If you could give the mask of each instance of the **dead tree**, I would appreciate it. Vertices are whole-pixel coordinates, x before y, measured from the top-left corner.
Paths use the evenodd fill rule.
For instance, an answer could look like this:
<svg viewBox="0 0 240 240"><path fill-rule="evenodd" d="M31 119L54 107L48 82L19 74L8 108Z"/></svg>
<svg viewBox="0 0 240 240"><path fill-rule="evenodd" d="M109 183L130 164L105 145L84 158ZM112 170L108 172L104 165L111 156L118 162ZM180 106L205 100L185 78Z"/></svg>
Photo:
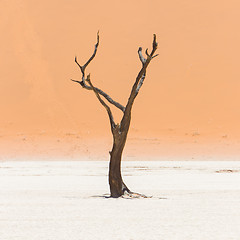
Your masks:
<svg viewBox="0 0 240 240"><path fill-rule="evenodd" d="M134 193L130 191L122 179L121 170L121 162L123 150L125 145L130 124L131 120L131 112L134 101L137 96L146 76L146 71L148 66L152 59L158 55L154 55L157 48L156 36L154 33L153 37L152 50L150 54L148 53L148 49L145 50L146 58L143 56L141 46L138 50L138 53L142 66L137 76L127 103L125 106L115 101L106 93L93 85L90 79L90 73L86 76L85 72L86 68L96 55L99 44L99 32L97 35L97 42L95 46L94 52L87 62L83 65L80 65L77 60L77 57L75 57L75 62L78 66L82 74L82 80L80 81L75 80L71 79L73 81L80 84L84 88L88 90L93 90L97 98L106 110L110 121L112 136L113 134L113 146L110 152L109 177L109 181L111 197L117 198L127 193L130 196L140 196L144 197L144 195ZM113 115L109 106L106 102L106 100L111 104L118 108L123 112L123 116L120 122L116 124L114 120Z"/></svg>

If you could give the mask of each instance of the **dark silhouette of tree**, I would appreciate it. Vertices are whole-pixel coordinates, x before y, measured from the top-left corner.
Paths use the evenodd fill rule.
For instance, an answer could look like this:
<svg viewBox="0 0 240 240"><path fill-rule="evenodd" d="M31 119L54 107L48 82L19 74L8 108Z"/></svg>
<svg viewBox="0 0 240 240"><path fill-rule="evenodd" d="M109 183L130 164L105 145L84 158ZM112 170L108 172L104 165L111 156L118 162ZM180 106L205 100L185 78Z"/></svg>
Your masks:
<svg viewBox="0 0 240 240"><path fill-rule="evenodd" d="M152 59L158 55L154 55L158 45L156 41L156 36L154 33L153 37L152 50L150 54L148 53L148 49L145 50L146 58L143 56L141 46L138 50L138 53L142 66L137 76L127 103L125 106L113 100L109 95L93 85L90 79L90 73L86 76L85 72L86 68L96 55L99 44L99 31L97 34L97 42L95 46L94 52L87 62L83 66L79 64L75 56L75 62L81 70L82 76L82 80L80 81L75 80L71 79L71 80L80 84L84 88L88 90L93 90L97 98L106 110L108 114L110 122L111 130L113 137L113 146L110 152L109 177L109 181L111 197L117 198L125 194L131 197L147 197L141 194L131 192L123 181L121 173L121 165L122 153L125 145L130 124L131 120L131 112L134 101L137 96L146 76L146 71L148 66ZM105 100L119 109L123 112L123 116L120 122L116 124L114 120L113 115L110 108L107 104Z"/></svg>

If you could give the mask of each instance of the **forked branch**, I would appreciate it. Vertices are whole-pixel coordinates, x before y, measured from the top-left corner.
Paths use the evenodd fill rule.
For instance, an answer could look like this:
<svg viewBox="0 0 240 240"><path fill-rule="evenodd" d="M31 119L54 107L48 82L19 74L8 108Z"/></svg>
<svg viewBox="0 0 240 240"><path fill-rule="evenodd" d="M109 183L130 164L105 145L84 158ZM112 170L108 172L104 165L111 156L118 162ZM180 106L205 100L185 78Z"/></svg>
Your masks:
<svg viewBox="0 0 240 240"><path fill-rule="evenodd" d="M77 57L75 57L75 63L77 64L81 71L82 75L82 81L75 80L71 79L73 81L78 83L84 88L88 90L92 90L94 89L90 86L86 84L85 72L86 68L89 64L94 58L97 52L97 51L99 44L99 31L97 34L97 43L95 44L95 48L93 53L92 55L86 63L82 66L78 63ZM111 98L109 95L100 89L96 87L94 87L95 91L99 94L103 96L108 102L112 104L123 112L125 111L125 107Z"/></svg>
<svg viewBox="0 0 240 240"><path fill-rule="evenodd" d="M131 118L131 110L135 99L138 94L141 87L144 81L146 74L146 70L148 66L152 59L159 55L154 55L155 51L156 52L158 44L157 44L156 40L156 36L154 33L153 37L152 50L150 54L149 55L148 50L147 48L145 52L147 57L148 58L144 58L142 53L142 49L141 46L138 50L138 52L139 58L142 63L142 67L137 76L134 85L133 85L131 93L127 103L123 118L122 117L121 125L121 129L119 130L123 131L123 129L125 129L129 127L129 118Z"/></svg>
<svg viewBox="0 0 240 240"><path fill-rule="evenodd" d="M159 54L155 55L154 54L157 49L158 44L157 44L156 40L156 36L154 33L153 38L152 50L150 54L148 54L148 49L146 49L146 52L147 58L144 58L142 52L142 48L140 47L138 51L139 56L140 60L142 63L142 67L140 71L132 88L131 94L130 95L129 100L127 105L132 104L140 89L142 85L146 75L146 70L151 60Z"/></svg>

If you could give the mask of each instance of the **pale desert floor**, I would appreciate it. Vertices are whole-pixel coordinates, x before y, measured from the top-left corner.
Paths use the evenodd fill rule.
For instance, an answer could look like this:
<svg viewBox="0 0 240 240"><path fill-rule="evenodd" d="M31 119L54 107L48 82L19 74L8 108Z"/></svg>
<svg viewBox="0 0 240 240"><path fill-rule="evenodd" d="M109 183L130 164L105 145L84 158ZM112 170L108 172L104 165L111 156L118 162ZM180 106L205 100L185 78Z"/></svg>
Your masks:
<svg viewBox="0 0 240 240"><path fill-rule="evenodd" d="M219 240L240 239L240 162L226 161L196 162L186 161L123 161L123 173L125 181L130 189L154 197L147 199L114 199L106 198L109 192L107 179L108 161L0 161L0 240L62 240L103 239L144 240L148 239Z"/></svg>

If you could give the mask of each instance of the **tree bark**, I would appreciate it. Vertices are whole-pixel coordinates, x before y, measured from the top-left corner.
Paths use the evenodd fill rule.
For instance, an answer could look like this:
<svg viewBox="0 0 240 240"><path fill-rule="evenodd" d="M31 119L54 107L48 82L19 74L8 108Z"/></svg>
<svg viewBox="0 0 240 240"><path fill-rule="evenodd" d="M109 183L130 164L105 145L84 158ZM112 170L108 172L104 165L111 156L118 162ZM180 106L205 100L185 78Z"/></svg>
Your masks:
<svg viewBox="0 0 240 240"><path fill-rule="evenodd" d="M115 132L114 130L113 137L113 147L111 152L110 153L109 174L109 181L111 197L117 198L123 195L125 191L130 192L130 191L125 184L122 179L121 170L121 162L123 150L126 142L127 136L128 131L122 132L119 131L119 127L118 125Z"/></svg>

